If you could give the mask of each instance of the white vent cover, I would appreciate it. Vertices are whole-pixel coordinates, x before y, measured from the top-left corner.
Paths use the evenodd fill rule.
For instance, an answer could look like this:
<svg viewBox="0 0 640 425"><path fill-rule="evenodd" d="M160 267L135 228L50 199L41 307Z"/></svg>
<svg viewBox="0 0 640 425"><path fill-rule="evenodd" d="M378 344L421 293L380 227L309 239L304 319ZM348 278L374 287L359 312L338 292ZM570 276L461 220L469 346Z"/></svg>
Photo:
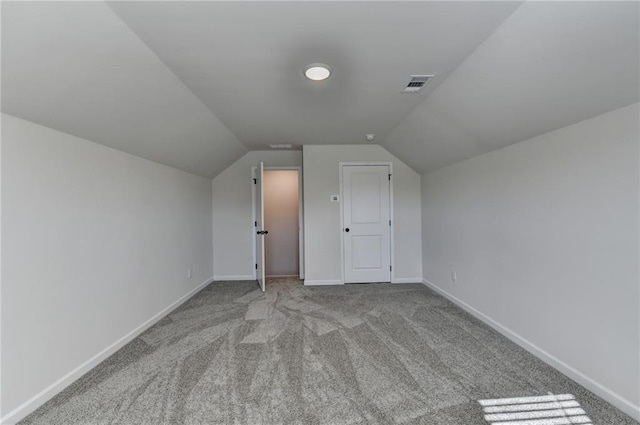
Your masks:
<svg viewBox="0 0 640 425"><path fill-rule="evenodd" d="M411 79L404 90L404 92L409 93L418 93L427 82L427 81L433 77L433 75L411 75Z"/></svg>
<svg viewBox="0 0 640 425"><path fill-rule="evenodd" d="M271 144L268 146L272 149L291 149L293 145L289 144Z"/></svg>

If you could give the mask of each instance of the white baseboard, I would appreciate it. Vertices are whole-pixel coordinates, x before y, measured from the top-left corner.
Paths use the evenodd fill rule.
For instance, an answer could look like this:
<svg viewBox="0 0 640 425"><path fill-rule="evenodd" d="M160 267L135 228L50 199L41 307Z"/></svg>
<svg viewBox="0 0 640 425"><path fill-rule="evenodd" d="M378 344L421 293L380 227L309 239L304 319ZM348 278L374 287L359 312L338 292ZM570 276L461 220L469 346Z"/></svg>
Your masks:
<svg viewBox="0 0 640 425"><path fill-rule="evenodd" d="M297 274L293 275L266 275L267 278L299 278L299 275Z"/></svg>
<svg viewBox="0 0 640 425"><path fill-rule="evenodd" d="M211 278L202 283L192 290L178 299L124 336L52 384L10 412L0 419L0 424L7 425L12 425L24 418L93 368L127 344L163 318L169 313L185 302L211 283L215 279Z"/></svg>
<svg viewBox="0 0 640 425"><path fill-rule="evenodd" d="M409 283L423 283L423 279L421 277L405 278L394 278L396 277L392 278L391 283L396 283L400 284Z"/></svg>
<svg viewBox="0 0 640 425"><path fill-rule="evenodd" d="M213 280L216 281L235 281L252 280L256 280L255 276L251 275L222 275L220 276L214 276Z"/></svg>
<svg viewBox="0 0 640 425"><path fill-rule="evenodd" d="M304 279L304 286L323 286L340 285L344 285L344 283L340 280L310 280L306 279L305 281Z"/></svg>
<svg viewBox="0 0 640 425"><path fill-rule="evenodd" d="M570 366L498 322L451 294L425 279L422 280L424 284L488 325L526 350L584 387L619 409L636 420L640 421L640 406L634 404L630 401L603 385Z"/></svg>

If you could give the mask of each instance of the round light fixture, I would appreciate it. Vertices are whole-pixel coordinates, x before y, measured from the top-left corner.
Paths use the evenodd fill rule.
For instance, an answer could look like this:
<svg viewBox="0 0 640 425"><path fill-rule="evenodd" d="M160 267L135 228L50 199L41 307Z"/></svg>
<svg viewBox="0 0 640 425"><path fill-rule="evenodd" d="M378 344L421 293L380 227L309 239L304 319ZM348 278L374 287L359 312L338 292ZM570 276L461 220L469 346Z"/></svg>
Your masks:
<svg viewBox="0 0 640 425"><path fill-rule="evenodd" d="M331 73L330 69L327 65L320 63L315 63L307 66L305 69L304 73L307 78L314 81L321 81L327 79Z"/></svg>

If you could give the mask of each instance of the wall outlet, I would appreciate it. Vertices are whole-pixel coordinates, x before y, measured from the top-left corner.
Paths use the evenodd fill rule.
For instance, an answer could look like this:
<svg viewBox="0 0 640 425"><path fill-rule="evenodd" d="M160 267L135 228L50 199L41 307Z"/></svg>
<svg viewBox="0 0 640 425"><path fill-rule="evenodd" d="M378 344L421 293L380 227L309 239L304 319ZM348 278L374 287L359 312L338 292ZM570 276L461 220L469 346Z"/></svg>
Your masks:
<svg viewBox="0 0 640 425"><path fill-rule="evenodd" d="M190 280L192 277L192 271L190 267L187 271L187 276Z"/></svg>
<svg viewBox="0 0 640 425"><path fill-rule="evenodd" d="M452 282L456 282L457 280L457 275L455 270L451 271L451 280Z"/></svg>

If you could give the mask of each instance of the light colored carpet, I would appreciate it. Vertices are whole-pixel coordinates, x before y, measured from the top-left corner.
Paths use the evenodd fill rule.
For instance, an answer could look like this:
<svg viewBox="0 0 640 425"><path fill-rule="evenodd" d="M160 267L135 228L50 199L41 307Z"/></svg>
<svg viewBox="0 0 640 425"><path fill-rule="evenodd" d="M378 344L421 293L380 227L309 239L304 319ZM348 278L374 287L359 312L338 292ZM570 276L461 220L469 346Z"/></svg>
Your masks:
<svg viewBox="0 0 640 425"><path fill-rule="evenodd" d="M21 424L380 424L487 425L478 400L556 394L573 394L596 425L637 423L421 284L392 285L388 284L348 285L341 287L304 287L295 279L269 280L266 294L260 292L255 282L215 282L22 421Z"/></svg>

